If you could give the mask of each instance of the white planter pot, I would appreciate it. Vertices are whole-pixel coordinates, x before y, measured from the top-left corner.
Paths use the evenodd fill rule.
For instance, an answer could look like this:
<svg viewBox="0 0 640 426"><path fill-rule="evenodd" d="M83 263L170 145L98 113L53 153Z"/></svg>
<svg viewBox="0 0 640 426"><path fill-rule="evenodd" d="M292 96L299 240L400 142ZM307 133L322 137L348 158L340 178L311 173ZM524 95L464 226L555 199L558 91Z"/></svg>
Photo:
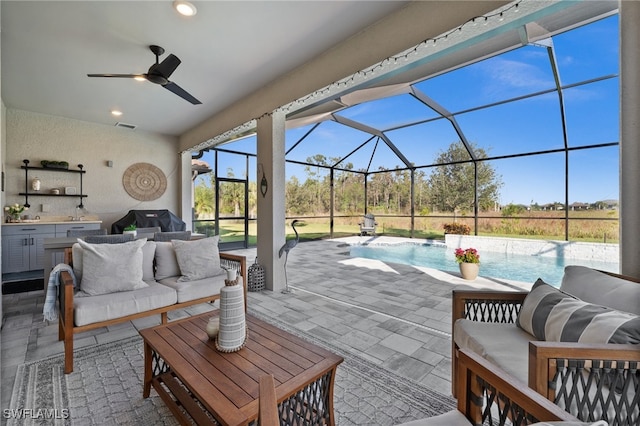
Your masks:
<svg viewBox="0 0 640 426"><path fill-rule="evenodd" d="M459 263L460 272L463 279L468 280L474 280L478 277L479 269L480 263Z"/></svg>

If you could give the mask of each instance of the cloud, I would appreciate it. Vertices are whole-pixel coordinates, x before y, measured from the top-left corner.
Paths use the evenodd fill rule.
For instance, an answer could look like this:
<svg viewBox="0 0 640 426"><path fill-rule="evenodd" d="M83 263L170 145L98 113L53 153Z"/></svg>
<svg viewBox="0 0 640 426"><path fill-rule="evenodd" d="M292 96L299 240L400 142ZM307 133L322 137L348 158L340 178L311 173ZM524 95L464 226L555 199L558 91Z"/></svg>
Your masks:
<svg viewBox="0 0 640 426"><path fill-rule="evenodd" d="M492 99L503 99L527 93L531 93L555 87L554 82L549 74L532 64L501 58L494 58L493 60L485 62L479 69L487 80L484 84L484 88L485 95Z"/></svg>

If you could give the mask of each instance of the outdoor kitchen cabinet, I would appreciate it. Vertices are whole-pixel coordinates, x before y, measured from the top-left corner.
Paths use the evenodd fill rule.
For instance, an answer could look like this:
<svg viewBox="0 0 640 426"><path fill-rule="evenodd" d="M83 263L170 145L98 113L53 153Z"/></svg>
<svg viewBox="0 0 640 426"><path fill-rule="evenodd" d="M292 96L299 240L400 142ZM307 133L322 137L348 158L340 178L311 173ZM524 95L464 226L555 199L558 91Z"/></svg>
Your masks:
<svg viewBox="0 0 640 426"><path fill-rule="evenodd" d="M43 269L44 259L44 252L43 243L45 238L53 238L56 236L55 231L55 225L37 225L25 223L22 227L17 225L7 226L3 226L2 233L2 273L9 273L20 272Z"/></svg>
<svg viewBox="0 0 640 426"><path fill-rule="evenodd" d="M44 269L44 238L66 238L68 230L87 229L98 229L101 224L97 222L87 223L80 221L53 224L31 223L8 224L2 226L2 274L24 272ZM61 255L56 255L54 264L61 263L63 260Z"/></svg>

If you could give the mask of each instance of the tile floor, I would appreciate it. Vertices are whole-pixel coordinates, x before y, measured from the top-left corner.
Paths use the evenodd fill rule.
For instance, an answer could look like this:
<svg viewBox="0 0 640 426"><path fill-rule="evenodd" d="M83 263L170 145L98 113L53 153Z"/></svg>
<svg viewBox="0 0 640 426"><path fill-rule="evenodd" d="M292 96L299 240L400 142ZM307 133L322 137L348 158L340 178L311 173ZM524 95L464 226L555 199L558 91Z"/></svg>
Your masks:
<svg viewBox="0 0 640 426"><path fill-rule="evenodd" d="M287 274L292 293L265 291L248 293L249 309L278 318L300 329L346 345L363 357L444 394L450 394L451 328L450 317L452 289L458 286L509 289L528 288L523 284L480 277L473 282L464 281L456 274L425 268L350 257L348 244L368 242L395 243L403 240L384 237L350 237L350 238L299 243L291 252L287 264ZM1 336L1 408L8 407L18 365L62 353L64 348L57 338L57 323L47 324L42 319L43 291L3 296L3 326ZM75 348L108 342L135 335L140 329L159 324L160 316L153 316L80 334L75 337ZM212 310L212 305L204 304L168 314L171 319ZM255 249L233 251L247 256L248 266L255 260Z"/></svg>

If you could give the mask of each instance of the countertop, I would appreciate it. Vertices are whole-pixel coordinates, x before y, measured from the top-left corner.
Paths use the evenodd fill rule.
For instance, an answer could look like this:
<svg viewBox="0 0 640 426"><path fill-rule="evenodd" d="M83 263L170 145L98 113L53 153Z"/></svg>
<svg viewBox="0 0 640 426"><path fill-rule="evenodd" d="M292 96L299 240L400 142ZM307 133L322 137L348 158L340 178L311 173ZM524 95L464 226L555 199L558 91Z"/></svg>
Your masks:
<svg viewBox="0 0 640 426"><path fill-rule="evenodd" d="M82 220L78 221L66 220L28 220L28 221L5 223L1 224L4 226L16 226L33 225L70 224L81 224L85 223L90 224L102 224L102 220Z"/></svg>

